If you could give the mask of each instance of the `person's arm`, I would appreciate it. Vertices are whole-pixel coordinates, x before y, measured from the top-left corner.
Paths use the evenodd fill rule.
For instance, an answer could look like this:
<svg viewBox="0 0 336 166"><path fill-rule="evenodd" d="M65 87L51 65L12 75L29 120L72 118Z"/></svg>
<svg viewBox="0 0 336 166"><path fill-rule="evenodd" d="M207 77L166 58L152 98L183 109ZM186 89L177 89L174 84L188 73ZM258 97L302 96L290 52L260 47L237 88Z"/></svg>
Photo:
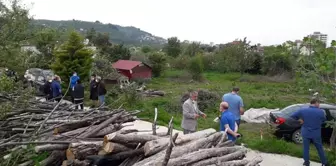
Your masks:
<svg viewBox="0 0 336 166"><path fill-rule="evenodd" d="M199 110L198 104L196 103L197 104L197 108L198 114L202 116L204 119L206 116L206 114Z"/></svg>
<svg viewBox="0 0 336 166"><path fill-rule="evenodd" d="M225 117L221 119L222 125L224 125L225 128L227 132L228 133L235 137L237 137L238 134L232 130L229 126L227 119Z"/></svg>
<svg viewBox="0 0 336 166"><path fill-rule="evenodd" d="M239 101L240 105L239 103L240 108L239 108L241 116L242 115L244 114L244 104L242 98L240 98L240 103Z"/></svg>
<svg viewBox="0 0 336 166"><path fill-rule="evenodd" d="M235 124L235 128L234 132L237 133L238 131L238 126L236 122Z"/></svg>
<svg viewBox="0 0 336 166"><path fill-rule="evenodd" d="M196 119L197 118L196 114L190 113L193 111L190 111L190 109L187 104L188 103L184 103L183 106L183 116L190 119Z"/></svg>

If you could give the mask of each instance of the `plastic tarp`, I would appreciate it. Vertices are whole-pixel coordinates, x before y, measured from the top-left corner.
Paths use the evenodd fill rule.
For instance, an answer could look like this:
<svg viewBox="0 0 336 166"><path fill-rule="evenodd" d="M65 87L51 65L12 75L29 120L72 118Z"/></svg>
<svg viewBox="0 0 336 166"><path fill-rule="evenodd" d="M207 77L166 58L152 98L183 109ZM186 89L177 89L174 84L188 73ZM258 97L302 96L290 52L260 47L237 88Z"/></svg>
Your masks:
<svg viewBox="0 0 336 166"><path fill-rule="evenodd" d="M242 120L248 123L268 123L270 119L270 112L274 111L278 111L280 109L276 108L278 109L259 108L252 108L244 112L244 115L241 116L241 120Z"/></svg>

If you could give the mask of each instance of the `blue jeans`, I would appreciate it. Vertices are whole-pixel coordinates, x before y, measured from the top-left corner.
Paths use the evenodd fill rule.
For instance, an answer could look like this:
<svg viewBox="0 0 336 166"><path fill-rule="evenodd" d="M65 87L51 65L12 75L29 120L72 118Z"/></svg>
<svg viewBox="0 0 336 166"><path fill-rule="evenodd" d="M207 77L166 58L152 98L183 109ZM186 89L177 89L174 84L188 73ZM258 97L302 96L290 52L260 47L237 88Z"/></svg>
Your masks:
<svg viewBox="0 0 336 166"><path fill-rule="evenodd" d="M103 104L105 101L105 96L103 95L102 95L98 96L98 97L100 104Z"/></svg>
<svg viewBox="0 0 336 166"><path fill-rule="evenodd" d="M307 166L311 165L310 164L309 151L311 141L313 143L318 152L318 154L323 165L327 164L327 160L323 149L322 141L321 137L317 138L304 138L303 136L303 145L304 155L303 153L304 163Z"/></svg>

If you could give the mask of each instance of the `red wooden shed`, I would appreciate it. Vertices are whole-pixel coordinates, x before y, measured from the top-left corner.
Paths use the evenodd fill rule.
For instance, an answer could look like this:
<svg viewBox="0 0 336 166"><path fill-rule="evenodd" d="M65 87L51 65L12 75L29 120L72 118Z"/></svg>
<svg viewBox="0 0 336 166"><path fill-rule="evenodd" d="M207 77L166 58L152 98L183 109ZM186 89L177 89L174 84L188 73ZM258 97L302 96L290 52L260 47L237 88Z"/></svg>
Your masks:
<svg viewBox="0 0 336 166"><path fill-rule="evenodd" d="M118 61L112 64L112 67L116 69L119 73L127 77L131 80L132 79L136 79L140 78L143 79L147 79L152 77L152 68L146 64L143 63L139 61L123 60L118 60Z"/></svg>

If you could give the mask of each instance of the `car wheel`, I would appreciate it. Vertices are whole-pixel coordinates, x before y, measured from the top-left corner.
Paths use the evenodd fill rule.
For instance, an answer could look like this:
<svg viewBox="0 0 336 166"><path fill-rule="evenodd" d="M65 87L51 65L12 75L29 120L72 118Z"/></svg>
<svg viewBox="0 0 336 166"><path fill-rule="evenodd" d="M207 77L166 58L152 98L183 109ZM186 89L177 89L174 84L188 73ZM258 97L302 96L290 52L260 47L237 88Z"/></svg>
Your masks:
<svg viewBox="0 0 336 166"><path fill-rule="evenodd" d="M299 129L297 130L294 132L293 131L292 137L292 141L297 144L302 144L303 143L303 139L301 134L301 130Z"/></svg>

